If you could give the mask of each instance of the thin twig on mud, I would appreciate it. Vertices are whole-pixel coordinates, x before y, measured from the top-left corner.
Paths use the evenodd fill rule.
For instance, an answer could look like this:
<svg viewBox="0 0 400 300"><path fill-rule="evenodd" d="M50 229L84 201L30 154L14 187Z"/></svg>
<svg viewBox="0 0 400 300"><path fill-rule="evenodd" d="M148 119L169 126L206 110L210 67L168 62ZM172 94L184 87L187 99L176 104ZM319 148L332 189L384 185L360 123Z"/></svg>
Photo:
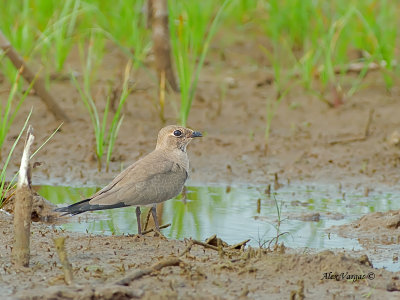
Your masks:
<svg viewBox="0 0 400 300"><path fill-rule="evenodd" d="M65 237L54 238L54 245L55 243L57 253L61 262L64 274L64 279L65 283L69 285L73 283L73 281L72 266L68 260L67 255L65 248Z"/></svg>
<svg viewBox="0 0 400 300"><path fill-rule="evenodd" d="M155 228L151 228L151 229L143 231L142 234L143 235L147 234L148 233L152 232L156 229ZM164 229L172 225L170 224L172 223L167 223L169 224L162 225L161 224L160 229Z"/></svg>
<svg viewBox="0 0 400 300"><path fill-rule="evenodd" d="M150 224L154 226L155 226L155 221L153 218L153 222L150 222L150 216L152 215L151 211L153 210L149 209L147 213L146 218L145 224L143 230L144 231L146 231L148 229L149 225ZM157 205L157 215L160 216L160 211L162 216L162 210L163 204L161 203ZM168 227L169 226L163 225L167 227L160 227L160 229ZM152 230L148 231L151 232Z"/></svg>
<svg viewBox="0 0 400 300"><path fill-rule="evenodd" d="M207 242L203 242L196 240L191 239L190 238L189 243L185 249L179 256L183 256L187 253L192 249L193 245L197 245L202 246L206 248L214 250L219 252L225 254L227 250L235 250L247 244L250 240L251 239L248 239L237 244L226 247L225 248L221 246L219 247L212 245L208 244ZM207 240L209 240L215 238L215 236L212 236L212 237Z"/></svg>
<svg viewBox="0 0 400 300"><path fill-rule="evenodd" d="M179 256L181 257L185 255L186 253L190 252L191 249L194 244L193 240L190 240L189 244L188 245L185 249Z"/></svg>
<svg viewBox="0 0 400 300"><path fill-rule="evenodd" d="M248 240L245 240L236 244L230 246L227 248L232 250L236 249L241 249L243 245L244 247L250 240L251 239L246 239Z"/></svg>
<svg viewBox="0 0 400 300"><path fill-rule="evenodd" d="M151 209L150 209L147 214L146 217L145 225L144 226L144 230L146 231L148 227L149 222L151 213Z"/></svg>
<svg viewBox="0 0 400 300"><path fill-rule="evenodd" d="M204 242L203 242L196 240L192 240L194 244L202 246L206 248L212 249L213 250L218 251L218 247L216 246L211 245Z"/></svg>
<svg viewBox="0 0 400 300"><path fill-rule="evenodd" d="M370 134L370 127L372 122L374 111L374 109L370 109L369 112L367 121L365 126L363 135L359 137L357 137L342 139L331 141L329 143L330 145L341 144L354 143L352 142L364 141L367 139Z"/></svg>
<svg viewBox="0 0 400 300"><path fill-rule="evenodd" d="M162 268L170 266L178 266L178 265L183 262L178 258L171 258L159 262L155 264L150 267L140 270L138 270L134 272L120 280L117 281L113 284L122 285L128 285L133 281L138 279L155 271L161 270Z"/></svg>
<svg viewBox="0 0 400 300"><path fill-rule="evenodd" d="M220 249L217 246L211 245L205 242L203 242L196 240L190 239L189 242L188 246L185 249L180 255L181 256L183 256L191 250L193 245L199 245L204 247L210 249L217 251Z"/></svg>

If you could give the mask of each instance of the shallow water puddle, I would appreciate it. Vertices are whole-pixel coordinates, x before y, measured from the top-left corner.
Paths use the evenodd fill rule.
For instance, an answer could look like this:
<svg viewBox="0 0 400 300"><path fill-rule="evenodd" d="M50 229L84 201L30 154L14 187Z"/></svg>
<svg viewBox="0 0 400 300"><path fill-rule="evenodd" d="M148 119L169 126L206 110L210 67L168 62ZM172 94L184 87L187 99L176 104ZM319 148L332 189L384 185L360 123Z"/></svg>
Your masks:
<svg viewBox="0 0 400 300"><path fill-rule="evenodd" d="M307 187L298 185L290 185L281 188L270 195L266 194L265 187L231 187L209 186L191 186L186 188L186 200L182 196L164 203L161 224L172 223L170 227L162 230L163 234L169 238L180 239L192 237L196 239L203 240L215 234L231 245L250 238L250 246L266 246L279 233L288 232L279 237L279 241L292 248L330 249L335 248L353 250L363 250L356 239L343 238L335 234L328 233L326 229L334 225L342 225L358 218L370 212L400 209L398 195L387 193L371 193L368 197L362 196L362 192L345 194L336 187L328 186ZM71 218L70 222L59 226L70 231L100 234L136 234L137 228L134 207L86 213ZM98 188L78 188L54 186L40 186L37 190L42 196L56 204L65 205L74 203L97 192ZM394 248L381 248L379 254L367 253L375 267L383 267L395 271L400 270L400 263L393 262ZM142 208L142 218L146 216L148 208Z"/></svg>

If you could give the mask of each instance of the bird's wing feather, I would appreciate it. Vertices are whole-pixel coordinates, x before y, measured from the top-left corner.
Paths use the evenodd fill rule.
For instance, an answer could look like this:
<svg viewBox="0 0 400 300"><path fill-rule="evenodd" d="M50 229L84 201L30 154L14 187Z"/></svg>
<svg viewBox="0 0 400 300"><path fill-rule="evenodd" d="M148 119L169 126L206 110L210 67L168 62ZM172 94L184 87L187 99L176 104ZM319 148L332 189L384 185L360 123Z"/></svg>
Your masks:
<svg viewBox="0 0 400 300"><path fill-rule="evenodd" d="M95 194L90 201L90 204L107 205L114 205L118 203L123 203L127 205L143 205L161 202L174 197L180 193L187 177L187 171L176 163L164 157L150 153L149 155L129 167L119 175L107 186Z"/></svg>
<svg viewBox="0 0 400 300"><path fill-rule="evenodd" d="M160 156L155 150L149 154L131 165L114 178L107 186L100 190L91 197L93 199L102 194L104 194L114 188L114 193L118 188L120 186L128 180L133 179L136 181L140 181L145 180L148 174L147 171L153 171L153 173L160 173L164 172L164 168L168 168L168 165L154 163L154 161ZM143 171L146 170L146 172Z"/></svg>

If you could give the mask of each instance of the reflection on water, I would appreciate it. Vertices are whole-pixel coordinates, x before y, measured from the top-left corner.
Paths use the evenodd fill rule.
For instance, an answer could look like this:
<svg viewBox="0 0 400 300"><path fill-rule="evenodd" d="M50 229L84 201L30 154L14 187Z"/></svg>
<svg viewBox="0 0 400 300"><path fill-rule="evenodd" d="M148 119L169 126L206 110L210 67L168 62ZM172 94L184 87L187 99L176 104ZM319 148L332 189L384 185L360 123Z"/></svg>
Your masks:
<svg viewBox="0 0 400 300"><path fill-rule="evenodd" d="M230 187L208 186L187 186L186 198L184 202L181 196L164 203L162 219L159 224L173 223L170 227L162 230L165 236L176 239L191 237L202 240L214 234L231 244L250 238L250 245L258 246L276 237L278 220L277 207L281 212L281 219L280 232L289 232L279 238L287 246L295 248L304 247L320 249L339 248L358 250L362 248L355 239L345 239L333 234L329 234L324 230L334 225L340 225L358 218L364 214L376 211L386 211L392 209L400 209L400 203L393 194L371 194L367 198L358 193L344 195L334 187L320 186L314 188L290 185L282 188L270 195L265 194L265 187ZM133 207L86 213L74 217L72 222L61 225L65 230L103 234L133 234L137 232L135 212ZM42 186L37 191L47 199L56 204L72 204L95 193L98 189L94 188L81 188ZM400 269L399 264L377 261L374 265L387 267L391 269ZM142 208L143 216L147 213L148 208ZM315 221L304 221L309 218Z"/></svg>

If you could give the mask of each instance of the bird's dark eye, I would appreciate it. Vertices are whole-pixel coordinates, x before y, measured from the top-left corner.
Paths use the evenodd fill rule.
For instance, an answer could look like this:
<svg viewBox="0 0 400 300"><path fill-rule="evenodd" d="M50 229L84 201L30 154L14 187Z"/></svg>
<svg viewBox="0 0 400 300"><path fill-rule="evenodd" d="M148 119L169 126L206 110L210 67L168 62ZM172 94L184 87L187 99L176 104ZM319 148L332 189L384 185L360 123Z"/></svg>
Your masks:
<svg viewBox="0 0 400 300"><path fill-rule="evenodd" d="M174 136L178 137L182 135L182 132L180 130L176 130L173 132Z"/></svg>

